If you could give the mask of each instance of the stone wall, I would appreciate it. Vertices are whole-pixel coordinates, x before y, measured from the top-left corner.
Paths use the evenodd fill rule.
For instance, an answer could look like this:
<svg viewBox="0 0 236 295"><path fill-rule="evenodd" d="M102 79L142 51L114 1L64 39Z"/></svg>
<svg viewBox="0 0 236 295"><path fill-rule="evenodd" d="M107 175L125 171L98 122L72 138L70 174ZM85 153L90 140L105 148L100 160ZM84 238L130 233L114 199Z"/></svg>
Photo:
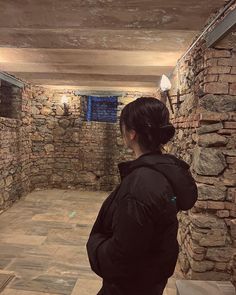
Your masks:
<svg viewBox="0 0 236 295"><path fill-rule="evenodd" d="M76 96L73 91L58 91L40 88L34 88L32 107L32 131L31 135L32 145L32 164L31 189L41 187L74 188L98 190L112 190L119 182L119 177L117 163L126 160L133 159L132 153L124 148L119 129L119 116L122 106L142 94L130 94L118 98L118 114L117 123L95 122L93 121L89 122L85 120L83 105L84 98L80 96ZM63 106L60 100L64 94L68 97L68 102L70 115L66 117L63 113Z"/></svg>
<svg viewBox="0 0 236 295"><path fill-rule="evenodd" d="M19 87L12 86L10 92L4 94L17 98L18 110L14 117L8 118L9 112L3 112L0 118L0 210L4 210L20 197L33 189L54 187L61 188L74 188L98 190L111 190L120 182L117 164L122 161L134 159L132 151L124 148L119 128L119 118L120 112L124 105L143 94L133 93L118 98L117 123L93 122L86 122L83 107L84 98L76 95L71 90L58 91L31 86L27 86L23 91ZM61 99L65 93L69 99L69 116L65 116Z"/></svg>
<svg viewBox="0 0 236 295"><path fill-rule="evenodd" d="M209 280L230 280L236 282L236 152L235 144L236 140L236 32L232 32L213 47L207 49L202 39L177 66L172 77L171 99L174 107L173 115L168 102L171 120L176 128L176 135L166 146L166 152L174 154L188 163L198 186L199 198L193 209L179 214L180 228L178 237L180 245L179 261L183 275L187 278ZM98 190L112 190L119 181L117 163L135 158L130 150L124 149L119 129L119 114L124 105L143 94L135 93L119 98L118 115L117 123L91 122L84 121L83 104L83 97L77 96L71 90L58 91L36 87L28 87L23 91L21 109L19 118L0 118L0 210L4 209L20 196L36 188L74 188ZM69 97L70 115L64 116L61 98L65 94ZM13 88L13 93L18 94L19 88Z"/></svg>
<svg viewBox="0 0 236 295"><path fill-rule="evenodd" d="M71 90L58 91L34 86L28 86L22 91L16 87L11 87L11 95L17 96L18 107L17 118L0 117L0 163L1 167L0 178L0 210L4 210L22 195L36 188L73 188L97 190L112 190L120 181L117 164L122 161L134 159L132 151L124 148L119 128L119 114L125 104L142 95L142 93L136 93L128 94L118 98L117 123L86 121L83 107L84 97L78 96ZM66 94L69 99L69 116L64 115L63 105L60 98Z"/></svg>
<svg viewBox="0 0 236 295"><path fill-rule="evenodd" d="M3 80L0 80L0 117L12 118L19 119L21 118L21 105L22 101L21 96L21 91L19 87L14 86L7 82Z"/></svg>
<svg viewBox="0 0 236 295"><path fill-rule="evenodd" d="M23 90L13 85L10 90L11 95L16 101L19 108L19 102L21 102L17 115L19 119L3 117L0 117L0 212L8 207L21 196L29 192L30 182L30 177L29 179L31 163L30 161L31 147L29 135L30 133L30 106L31 102L30 97L30 90L28 89ZM4 112L2 115L10 114L8 112Z"/></svg>
<svg viewBox="0 0 236 295"><path fill-rule="evenodd" d="M172 153L185 160L191 165L190 169L196 181L198 188L199 197L195 207L187 212L179 213L180 228L179 235L179 241L181 249L179 257L181 268L185 277L193 279L214 280L231 280L236 283L236 151L235 146L236 140L236 47L235 32L232 32L212 48L206 48L203 40L182 60L176 68L172 78L173 88L171 92L171 96L175 112L171 119L176 128L176 135L174 139L174 144L170 143L167 147L168 152ZM181 95L177 98L177 88Z"/></svg>

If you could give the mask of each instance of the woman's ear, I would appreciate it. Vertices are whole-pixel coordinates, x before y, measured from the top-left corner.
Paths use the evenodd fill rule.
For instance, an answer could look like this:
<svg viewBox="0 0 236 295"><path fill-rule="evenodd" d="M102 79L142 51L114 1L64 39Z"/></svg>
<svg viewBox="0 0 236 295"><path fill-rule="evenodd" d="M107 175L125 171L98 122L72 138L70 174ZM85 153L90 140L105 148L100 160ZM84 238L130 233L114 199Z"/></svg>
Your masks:
<svg viewBox="0 0 236 295"><path fill-rule="evenodd" d="M131 141L132 139L132 141L136 139L137 135L136 131L132 129L129 131L129 136Z"/></svg>

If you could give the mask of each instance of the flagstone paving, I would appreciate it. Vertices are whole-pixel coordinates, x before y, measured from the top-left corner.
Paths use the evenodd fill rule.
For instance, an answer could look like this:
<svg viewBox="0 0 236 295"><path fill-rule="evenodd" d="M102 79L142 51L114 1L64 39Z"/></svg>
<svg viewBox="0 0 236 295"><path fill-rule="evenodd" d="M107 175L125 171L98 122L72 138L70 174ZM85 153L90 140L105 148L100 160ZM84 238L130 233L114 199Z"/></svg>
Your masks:
<svg viewBox="0 0 236 295"><path fill-rule="evenodd" d="M15 277L0 294L3 295L96 295L102 284L101 278L92 272L90 268L86 250L86 243L91 229L103 201L108 196L108 192L95 191L63 190L52 189L54 190L36 190L22 198L9 209L0 215L0 274L13 274ZM175 295L175 279L173 276L169 281L164 295Z"/></svg>

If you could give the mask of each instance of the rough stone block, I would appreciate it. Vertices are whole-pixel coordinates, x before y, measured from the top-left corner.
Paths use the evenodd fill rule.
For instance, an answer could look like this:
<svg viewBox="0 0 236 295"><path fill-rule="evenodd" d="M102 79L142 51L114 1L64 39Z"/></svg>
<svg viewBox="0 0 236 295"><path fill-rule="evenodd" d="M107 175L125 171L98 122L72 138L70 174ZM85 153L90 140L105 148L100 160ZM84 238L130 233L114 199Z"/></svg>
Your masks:
<svg viewBox="0 0 236 295"><path fill-rule="evenodd" d="M229 92L229 88L228 81L226 81L226 83L224 79L223 83L221 79L220 82L216 82L206 83L204 86L204 91L205 93L216 94L228 94Z"/></svg>
<svg viewBox="0 0 236 295"><path fill-rule="evenodd" d="M236 83L231 83L230 85L229 94L232 95L236 95Z"/></svg>
<svg viewBox="0 0 236 295"><path fill-rule="evenodd" d="M225 84L226 82L229 83L235 83L236 81L236 75L226 74L222 75L224 74L220 74L219 76L219 80L218 84Z"/></svg>
<svg viewBox="0 0 236 295"><path fill-rule="evenodd" d="M215 186L203 184L197 184L198 192L198 200L202 200L204 201L208 200L221 201L225 200L226 194L225 188L219 188Z"/></svg>
<svg viewBox="0 0 236 295"><path fill-rule="evenodd" d="M199 135L197 141L198 145L204 147L216 147L223 146L227 145L227 144L229 140L227 138L216 133L210 133L212 134L207 134Z"/></svg>
<svg viewBox="0 0 236 295"><path fill-rule="evenodd" d="M0 189L4 188L5 184L5 183L4 179L0 179Z"/></svg>
<svg viewBox="0 0 236 295"><path fill-rule="evenodd" d="M56 108L56 114L57 116L61 116L65 113L64 112L63 108L59 105L57 105Z"/></svg>
<svg viewBox="0 0 236 295"><path fill-rule="evenodd" d="M197 201L194 206L197 208L202 209L207 209L207 201Z"/></svg>
<svg viewBox="0 0 236 295"><path fill-rule="evenodd" d="M236 208L234 208L234 209L230 211L230 217L235 218L236 218Z"/></svg>
<svg viewBox="0 0 236 295"><path fill-rule="evenodd" d="M232 248L228 247L218 248L213 247L215 248L208 248L206 254L206 259L212 260L213 261L224 262L228 262L232 258L233 252Z"/></svg>
<svg viewBox="0 0 236 295"><path fill-rule="evenodd" d="M218 210L217 213L216 213L219 218L226 218L230 216L230 214L228 210Z"/></svg>
<svg viewBox="0 0 236 295"><path fill-rule="evenodd" d="M222 220L218 218L214 215L210 214L196 214L190 213L189 216L192 223L197 227L203 229L207 229L205 232L208 232L208 229L218 229L226 230L226 226L223 220Z"/></svg>
<svg viewBox="0 0 236 295"><path fill-rule="evenodd" d="M213 66L208 68L207 70L207 74L226 74L230 73L231 69L231 67L229 66L224 65L220 65L218 66Z"/></svg>
<svg viewBox="0 0 236 295"><path fill-rule="evenodd" d="M229 95L220 95L208 94L200 98L199 103L199 107L201 107L207 110L207 111L218 112L232 112L236 111L236 97Z"/></svg>
<svg viewBox="0 0 236 295"><path fill-rule="evenodd" d="M236 239L236 220L231 220L230 223L231 234L234 239Z"/></svg>
<svg viewBox="0 0 236 295"><path fill-rule="evenodd" d="M191 112L197 107L198 103L198 97L191 93L189 94L184 95L184 99L179 109L178 114L182 116L183 115L187 115Z"/></svg>
<svg viewBox="0 0 236 295"><path fill-rule="evenodd" d="M5 201L2 193L0 193L0 205L1 207L4 203L4 201Z"/></svg>
<svg viewBox="0 0 236 295"><path fill-rule="evenodd" d="M31 140L34 141L43 141L43 139L42 135L37 132L36 131L33 135L32 133Z"/></svg>
<svg viewBox="0 0 236 295"><path fill-rule="evenodd" d="M228 188L227 193L227 200L231 202L236 203L236 188ZM236 159L235 157L229 157L233 159L233 160L235 164Z"/></svg>
<svg viewBox="0 0 236 295"><path fill-rule="evenodd" d="M48 144L44 146L44 148L46 152L46 153L50 153L54 152L54 145L52 144Z"/></svg>
<svg viewBox="0 0 236 295"><path fill-rule="evenodd" d="M204 121L208 122L207 121L211 122L224 121L228 120L229 116L227 113L208 112L204 112L206 113L200 113L200 117L199 119L200 121Z"/></svg>
<svg viewBox="0 0 236 295"><path fill-rule="evenodd" d="M223 122L223 124L224 128L229 129L236 129L236 122ZM235 99L235 103L236 105L236 101Z"/></svg>
<svg viewBox="0 0 236 295"><path fill-rule="evenodd" d="M198 174L203 175L219 175L225 168L227 166L224 155L223 156L222 152L217 149L209 148L201 148L197 147L194 149L193 156L193 168Z"/></svg>
<svg viewBox="0 0 236 295"><path fill-rule="evenodd" d="M43 107L40 111L41 114L47 116L53 111L48 107Z"/></svg>
<svg viewBox="0 0 236 295"><path fill-rule="evenodd" d="M212 58L224 58L231 57L231 53L230 50L219 50L210 48L205 51L205 56L204 56L206 60Z"/></svg>
<svg viewBox="0 0 236 295"><path fill-rule="evenodd" d="M70 125L70 120L64 119L60 119L58 122L59 126L65 129L69 127Z"/></svg>
<svg viewBox="0 0 236 295"><path fill-rule="evenodd" d="M218 230L212 230L207 233L208 234L203 235L203 236L199 241L199 245L202 246L206 247L225 246L226 242L226 231L224 230L220 230L220 229Z"/></svg>
<svg viewBox="0 0 236 295"><path fill-rule="evenodd" d="M226 271L228 263L222 262L216 262L215 265L215 270L218 271Z"/></svg>
<svg viewBox="0 0 236 295"><path fill-rule="evenodd" d="M44 185L48 183L48 179L46 175L32 175L31 178L31 182L34 184L43 183Z"/></svg>
<svg viewBox="0 0 236 295"><path fill-rule="evenodd" d="M79 133L77 132L73 132L72 137L71 138L74 143L79 143L80 141Z"/></svg>
<svg viewBox="0 0 236 295"><path fill-rule="evenodd" d="M213 270L214 266L214 262L210 261L205 261L207 260L201 261L196 261L192 259L190 259L190 265L193 271L200 272L205 272L211 270Z"/></svg>
<svg viewBox="0 0 236 295"><path fill-rule="evenodd" d="M178 260L180 264L181 270L185 273L187 273L189 270L190 266L188 258L186 254L182 252L180 252L178 258Z"/></svg>
<svg viewBox="0 0 236 295"><path fill-rule="evenodd" d="M207 201L207 208L209 209L220 210L225 208L225 204L224 202L216 201L217 202L213 201Z"/></svg>
<svg viewBox="0 0 236 295"><path fill-rule="evenodd" d="M190 258L190 262L193 258L193 260L198 261L202 261L204 259L205 253L198 253L194 252L189 243L188 243L187 247L186 247L188 255Z"/></svg>
<svg viewBox="0 0 236 295"><path fill-rule="evenodd" d="M218 61L218 66L227 67L225 68L231 67L235 65L236 65L236 59L234 58L219 58Z"/></svg>
<svg viewBox="0 0 236 295"><path fill-rule="evenodd" d="M203 82L206 83L213 82L217 82L218 80L218 74L208 74L204 76L204 78Z"/></svg>
<svg viewBox="0 0 236 295"><path fill-rule="evenodd" d="M225 155L233 157L236 157L236 149L228 149L230 150L226 149L222 149L222 153Z"/></svg>
<svg viewBox="0 0 236 295"><path fill-rule="evenodd" d="M53 130L53 135L57 137L60 137L64 135L65 133L65 132L64 128L60 127L58 127Z"/></svg>
<svg viewBox="0 0 236 295"><path fill-rule="evenodd" d="M12 184L13 182L13 178L10 174L5 180L5 185L8 186Z"/></svg>
<svg viewBox="0 0 236 295"><path fill-rule="evenodd" d="M223 126L222 122L219 123L211 124L199 127L197 130L197 134L201 134L210 133L217 131L223 128Z"/></svg>
<svg viewBox="0 0 236 295"><path fill-rule="evenodd" d="M216 58L209 58L211 59L207 59L205 63L206 67L213 67L218 65L218 60L220 59Z"/></svg>

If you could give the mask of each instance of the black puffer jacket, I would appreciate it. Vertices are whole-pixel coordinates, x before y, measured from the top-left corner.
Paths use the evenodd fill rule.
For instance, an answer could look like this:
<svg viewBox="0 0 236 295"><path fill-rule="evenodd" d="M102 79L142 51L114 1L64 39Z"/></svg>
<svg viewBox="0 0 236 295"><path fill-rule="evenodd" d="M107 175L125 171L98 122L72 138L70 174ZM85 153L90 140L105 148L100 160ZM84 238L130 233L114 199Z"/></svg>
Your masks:
<svg viewBox="0 0 236 295"><path fill-rule="evenodd" d="M155 286L172 275L176 264L178 253L178 246L177 237L178 223L176 215L179 210L186 210L191 208L197 200L197 187L186 162L177 158L173 155L159 152L149 152L132 161L122 162L118 164L121 178L121 182L103 203L87 243L87 251L92 270L103 279L103 287L98 294L111 295L156 295Z"/></svg>

